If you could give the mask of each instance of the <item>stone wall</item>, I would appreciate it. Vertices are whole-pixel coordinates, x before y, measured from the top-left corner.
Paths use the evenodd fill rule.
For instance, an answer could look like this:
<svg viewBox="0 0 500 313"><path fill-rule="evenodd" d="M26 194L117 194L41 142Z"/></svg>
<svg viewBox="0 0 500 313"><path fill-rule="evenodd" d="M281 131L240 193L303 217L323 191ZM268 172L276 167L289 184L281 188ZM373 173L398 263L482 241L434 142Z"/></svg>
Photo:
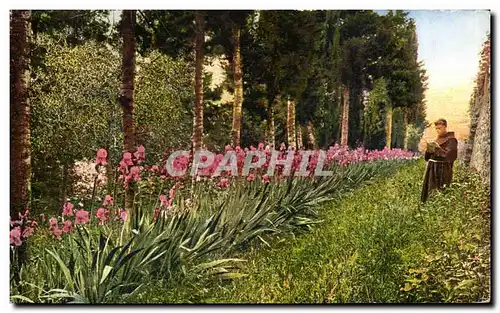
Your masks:
<svg viewBox="0 0 500 313"><path fill-rule="evenodd" d="M474 139L472 143L472 149L470 159L470 166L478 171L483 179L488 185L490 184L491 162L491 133L490 131L491 123L490 84L487 78L487 88L485 88L485 94L479 99L479 113Z"/></svg>
<svg viewBox="0 0 500 313"><path fill-rule="evenodd" d="M483 47L479 73L476 80L476 86L470 104L471 123L470 124L470 135L466 146L463 161L472 168L478 171L486 184L490 185L491 181L491 106L490 73L490 41L488 40Z"/></svg>

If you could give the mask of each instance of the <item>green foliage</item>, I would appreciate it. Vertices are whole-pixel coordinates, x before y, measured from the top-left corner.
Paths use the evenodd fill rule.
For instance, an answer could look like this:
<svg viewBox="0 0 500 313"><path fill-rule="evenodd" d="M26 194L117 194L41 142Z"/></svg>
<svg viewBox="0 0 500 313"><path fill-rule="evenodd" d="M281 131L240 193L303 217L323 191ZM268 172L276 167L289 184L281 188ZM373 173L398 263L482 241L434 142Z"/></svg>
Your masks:
<svg viewBox="0 0 500 313"><path fill-rule="evenodd" d="M122 237L113 235L111 230L106 237L101 231L97 236L91 233L84 227L76 226L76 234L68 239L63 246L58 249L45 249L38 253L42 259L34 265L39 269L48 268L53 270L39 272L39 278L44 279L44 285L38 279L38 285L32 286L42 291L33 301L41 302L50 301L59 301L67 299L73 299L72 303L99 303L112 300L123 299L138 289L141 285L141 278L147 274L147 265L165 253L153 254L155 242L146 241L140 236L134 236L123 246L118 244ZM46 286L52 287L47 292L42 288ZM68 250L60 249L63 247Z"/></svg>
<svg viewBox="0 0 500 313"><path fill-rule="evenodd" d="M188 10L138 10L137 17L137 24L135 30L138 51L142 54L157 50L174 58L186 58L187 60L194 61L194 57L192 43L194 39L195 30L194 25L194 11ZM118 23L117 28L121 27Z"/></svg>
<svg viewBox="0 0 500 313"><path fill-rule="evenodd" d="M326 146L338 141L340 106L338 91L341 83L351 89L350 101L349 142L351 146L366 142L363 119L364 115L361 92L372 89L374 81L383 77L386 81L390 105L397 107L409 107L409 124L423 123L425 119L425 107L422 103L426 77L421 63L417 63L417 47L415 23L404 11L389 12L383 16L369 10L350 11L230 11L204 11L207 40L204 48L208 55L226 58L229 62L226 68L226 81L222 86L232 93L232 31L235 26L241 29L241 51L243 66L244 96L243 108L247 109L241 133L247 132L247 136L241 139L248 144L263 141L266 112L278 94L284 97L291 96L296 102L297 122L303 126L307 121L313 121L320 146ZM158 11L140 10L138 14L138 23L136 34L140 53L145 55L150 51L157 49L163 54L192 60L192 41L194 37L193 11ZM214 118L218 114L227 115L226 110L207 108L210 118L205 119L208 145L223 146L216 138L222 137L230 126L230 120ZM367 140L377 147L378 136ZM402 122L395 118L395 123L399 126ZM282 136L277 133L278 143ZM395 140L401 141L396 134ZM369 126L377 128L377 124Z"/></svg>
<svg viewBox="0 0 500 313"><path fill-rule="evenodd" d="M69 192L72 181L71 168L75 161L86 159L93 160L98 149L105 146L110 154L110 163L117 164L122 155L122 142L121 109L117 102L120 62L119 54L110 47L91 42L73 47L56 45L48 39L44 44L48 51L45 58L45 68L37 69L35 81L32 86L31 100L32 106L32 128L33 170L34 174L33 189L36 210L40 211L46 208L53 211L57 210L65 189ZM154 51L145 58L137 59L137 82L134 113L136 121L136 133L139 143L146 147L151 160L159 160L167 150L189 146L192 126L191 107L193 95L192 68L183 61L174 59ZM66 181L63 186L55 182ZM68 174L63 174L65 166Z"/></svg>
<svg viewBox="0 0 500 313"><path fill-rule="evenodd" d="M74 45L82 44L87 41L94 40L101 42L106 41L110 30L110 25L108 20L109 10L32 10L31 28L35 37L41 34L45 34L58 41L62 41L67 44Z"/></svg>
<svg viewBox="0 0 500 313"><path fill-rule="evenodd" d="M31 72L32 77L36 75L36 70L45 67L45 57L49 47L42 43L48 39L53 42L64 45L75 46L84 44L90 41L95 41L101 43L113 43L112 37L113 31L108 19L111 10L31 10L31 29L33 34L30 58L32 67L35 71Z"/></svg>
<svg viewBox="0 0 500 313"><path fill-rule="evenodd" d="M384 78L380 78L374 81L374 87L369 96L369 101L365 110L364 119L364 125L365 147L372 149L380 149L384 147L385 126L386 122L385 115L385 110L389 102L387 88L387 84Z"/></svg>
<svg viewBox="0 0 500 313"><path fill-rule="evenodd" d="M393 110L392 125L392 134L391 139L392 137L391 147L394 148L398 148L403 149L404 147L405 133L406 131L404 121L404 115L403 108L396 108Z"/></svg>
<svg viewBox="0 0 500 313"><path fill-rule="evenodd" d="M31 100L33 109L32 118L33 137L32 145L35 155L49 155L63 164L71 163L78 158L89 158L94 157L96 149L103 146L112 148L114 143L120 139L109 135L119 135L119 126L120 116L116 102L119 71L119 56L107 47L92 42L79 46L74 47L55 45L48 42L48 53L46 59L46 68L37 75L38 79L32 86L33 91Z"/></svg>
<svg viewBox="0 0 500 313"><path fill-rule="evenodd" d="M194 69L183 61L174 59L155 51L148 54L145 58L141 58L137 63L138 68L137 72L134 114L136 126L137 143L145 145L149 160L155 161L161 158L167 150L184 148L190 145L192 126L192 116L190 112L194 98L193 77Z"/></svg>
<svg viewBox="0 0 500 313"><path fill-rule="evenodd" d="M436 194L424 209L422 214L432 214L439 225L449 224L442 227L439 232L434 231L428 220L424 226L436 235L432 243L426 251L425 257L407 271L405 286L401 288L401 296L404 301L419 302L457 302L461 303L480 302L488 302L491 298L491 254L490 227L491 207L489 190L482 182L478 174L462 168L455 176L455 181L446 192ZM434 209L438 212L428 212Z"/></svg>
<svg viewBox="0 0 500 313"><path fill-rule="evenodd" d="M119 108L116 103L119 81L119 56L108 47L92 42L73 47L55 44L52 40L46 40L44 44L48 52L45 56L45 68L35 68L36 79L31 86L30 100L32 109L31 120L32 169L34 174L32 190L34 199L40 201L35 207L57 209L65 188L71 184L66 173L70 172L71 167L76 160L93 159L98 148L107 147L111 154L111 159L117 160L121 151L121 125ZM63 181L63 187L58 183Z"/></svg>
<svg viewBox="0 0 500 313"><path fill-rule="evenodd" d="M233 60L234 50L232 35L233 29L240 29L240 37L245 38L249 29L249 21L254 12L250 10L211 10L206 12L206 23L210 38L207 44L207 52L214 55L225 57L229 64L227 69L228 79L232 81L233 75L232 64ZM244 39L242 44L245 44ZM241 38L240 39L240 46L241 44Z"/></svg>
<svg viewBox="0 0 500 313"><path fill-rule="evenodd" d="M417 127L414 125L409 125L408 134L408 150L416 152L417 150L418 152L418 145L422 136L424 131L424 127Z"/></svg>

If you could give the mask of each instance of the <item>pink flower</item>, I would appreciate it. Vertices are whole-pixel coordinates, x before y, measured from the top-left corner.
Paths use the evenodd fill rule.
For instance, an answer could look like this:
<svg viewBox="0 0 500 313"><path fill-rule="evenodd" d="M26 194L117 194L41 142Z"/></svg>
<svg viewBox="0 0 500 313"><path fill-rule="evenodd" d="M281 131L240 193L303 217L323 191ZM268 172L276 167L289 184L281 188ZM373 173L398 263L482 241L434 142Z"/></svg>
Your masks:
<svg viewBox="0 0 500 313"><path fill-rule="evenodd" d="M124 222L127 218L127 212L125 210L121 210L120 215L120 217Z"/></svg>
<svg viewBox="0 0 500 313"><path fill-rule="evenodd" d="M165 207L170 207L171 205L171 200L165 195L160 195L160 197L159 198L161 203L160 206Z"/></svg>
<svg viewBox="0 0 500 313"><path fill-rule="evenodd" d="M262 181L263 183L267 183L270 182L270 178L268 174L266 174L262 176Z"/></svg>
<svg viewBox="0 0 500 313"><path fill-rule="evenodd" d="M34 230L32 227L26 227L23 232L22 235L22 237L27 238L33 234Z"/></svg>
<svg viewBox="0 0 500 313"><path fill-rule="evenodd" d="M71 232L72 228L72 222L68 220L66 222L65 220L64 226L62 230L64 233L68 233Z"/></svg>
<svg viewBox="0 0 500 313"><path fill-rule="evenodd" d="M96 217L101 221L101 224L105 224L103 223L107 220L107 216L109 213L109 211L103 208L99 208L96 213Z"/></svg>
<svg viewBox="0 0 500 313"><path fill-rule="evenodd" d="M37 222L33 220L31 223L31 227L37 227L38 225L38 223Z"/></svg>
<svg viewBox="0 0 500 313"><path fill-rule="evenodd" d="M20 246L22 243L21 238L21 234L20 227L16 227L10 231L10 244L16 246Z"/></svg>
<svg viewBox="0 0 500 313"><path fill-rule="evenodd" d="M95 160L96 165L107 165L107 156L108 154L106 150L102 148L98 150L97 153L96 162Z"/></svg>
<svg viewBox="0 0 500 313"><path fill-rule="evenodd" d="M103 202L103 206L113 205L113 200L112 196L108 194L109 195L106 195Z"/></svg>
<svg viewBox="0 0 500 313"><path fill-rule="evenodd" d="M173 161L173 163L172 165L174 170L177 171L181 171L186 170L189 162L189 160L187 157L183 156L178 156L180 157L176 157Z"/></svg>
<svg viewBox="0 0 500 313"><path fill-rule="evenodd" d="M139 181L140 179L140 170L138 166L133 166L130 170L130 177L135 181Z"/></svg>
<svg viewBox="0 0 500 313"><path fill-rule="evenodd" d="M219 187L223 189L227 188L229 185L229 180L225 178L223 178L217 183L217 187Z"/></svg>
<svg viewBox="0 0 500 313"><path fill-rule="evenodd" d="M44 214L42 212L41 216L42 218L42 222L45 222L46 220L46 218Z"/></svg>
<svg viewBox="0 0 500 313"><path fill-rule="evenodd" d="M255 174L251 173L250 173L247 178L247 181L251 182L252 181L255 179Z"/></svg>
<svg viewBox="0 0 500 313"><path fill-rule="evenodd" d="M63 207L63 216L73 216L73 204L69 202L66 202Z"/></svg>
<svg viewBox="0 0 500 313"><path fill-rule="evenodd" d="M51 229L52 234L59 240L61 240L62 230L57 227L55 227Z"/></svg>
<svg viewBox="0 0 500 313"><path fill-rule="evenodd" d="M49 221L50 228L51 227L57 227L57 223L58 223L56 218L52 217Z"/></svg>
<svg viewBox="0 0 500 313"><path fill-rule="evenodd" d="M89 220L89 212L86 211L82 209L81 209L76 212L75 220L75 224L84 224L88 222Z"/></svg>
<svg viewBox="0 0 500 313"><path fill-rule="evenodd" d="M132 154L130 152L126 152L123 154L122 161L128 166L129 166L133 165L132 158Z"/></svg>
<svg viewBox="0 0 500 313"><path fill-rule="evenodd" d="M18 214L20 220L23 220L29 216L29 210L27 209L26 208L24 216L20 211Z"/></svg>
<svg viewBox="0 0 500 313"><path fill-rule="evenodd" d="M156 165L154 165L151 167L151 171L157 173L160 171L158 166Z"/></svg>
<svg viewBox="0 0 500 313"><path fill-rule="evenodd" d="M128 174L128 167L133 165L132 156L133 155L129 152L125 152L123 155L122 159L119 163L119 171L123 174Z"/></svg>
<svg viewBox="0 0 500 313"><path fill-rule="evenodd" d="M134 155L137 160L138 164L140 164L144 159L145 161L145 149L143 145L140 145L137 149L137 150L134 154Z"/></svg>
<svg viewBox="0 0 500 313"><path fill-rule="evenodd" d="M124 174L128 174L128 168L127 163L123 160L122 159L119 163L119 171Z"/></svg>
<svg viewBox="0 0 500 313"><path fill-rule="evenodd" d="M169 198L172 199L174 198L176 189L175 190L175 186L173 187L169 190Z"/></svg>

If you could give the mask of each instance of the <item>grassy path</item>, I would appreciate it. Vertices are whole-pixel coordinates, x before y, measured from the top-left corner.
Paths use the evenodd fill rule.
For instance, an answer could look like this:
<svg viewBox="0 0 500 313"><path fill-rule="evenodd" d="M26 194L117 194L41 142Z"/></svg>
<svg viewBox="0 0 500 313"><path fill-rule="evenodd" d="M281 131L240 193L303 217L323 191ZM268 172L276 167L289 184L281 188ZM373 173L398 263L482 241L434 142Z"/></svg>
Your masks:
<svg viewBox="0 0 500 313"><path fill-rule="evenodd" d="M311 232L293 238L289 237L273 243L273 248L260 249L237 256L247 260L240 271L249 275L245 278L232 281L208 281L186 282L173 289L159 287L135 300L141 302L270 303L318 303L456 301L480 301L488 298L489 276L489 238L488 193L477 181L477 177L469 175L461 170L456 173L456 184L424 205L419 205L419 195L424 165L422 161L401 169L391 178L380 178L373 184L348 193L321 208L323 222L315 227Z"/></svg>

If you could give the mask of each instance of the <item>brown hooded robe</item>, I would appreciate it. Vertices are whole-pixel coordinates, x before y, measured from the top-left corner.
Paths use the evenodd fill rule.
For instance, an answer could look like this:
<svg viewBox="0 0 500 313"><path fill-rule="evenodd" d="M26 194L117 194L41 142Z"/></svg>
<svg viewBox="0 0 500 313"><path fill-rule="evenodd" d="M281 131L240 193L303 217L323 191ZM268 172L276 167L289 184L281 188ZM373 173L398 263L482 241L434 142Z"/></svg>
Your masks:
<svg viewBox="0 0 500 313"><path fill-rule="evenodd" d="M424 202L428 199L429 193L434 189L443 189L445 185L449 185L451 183L453 174L453 164L457 157L457 148L458 142L453 132L448 132L445 136L439 137L435 140L443 149L436 149L434 153L425 152L425 158L427 165L425 171L422 192L421 197L421 201Z"/></svg>

